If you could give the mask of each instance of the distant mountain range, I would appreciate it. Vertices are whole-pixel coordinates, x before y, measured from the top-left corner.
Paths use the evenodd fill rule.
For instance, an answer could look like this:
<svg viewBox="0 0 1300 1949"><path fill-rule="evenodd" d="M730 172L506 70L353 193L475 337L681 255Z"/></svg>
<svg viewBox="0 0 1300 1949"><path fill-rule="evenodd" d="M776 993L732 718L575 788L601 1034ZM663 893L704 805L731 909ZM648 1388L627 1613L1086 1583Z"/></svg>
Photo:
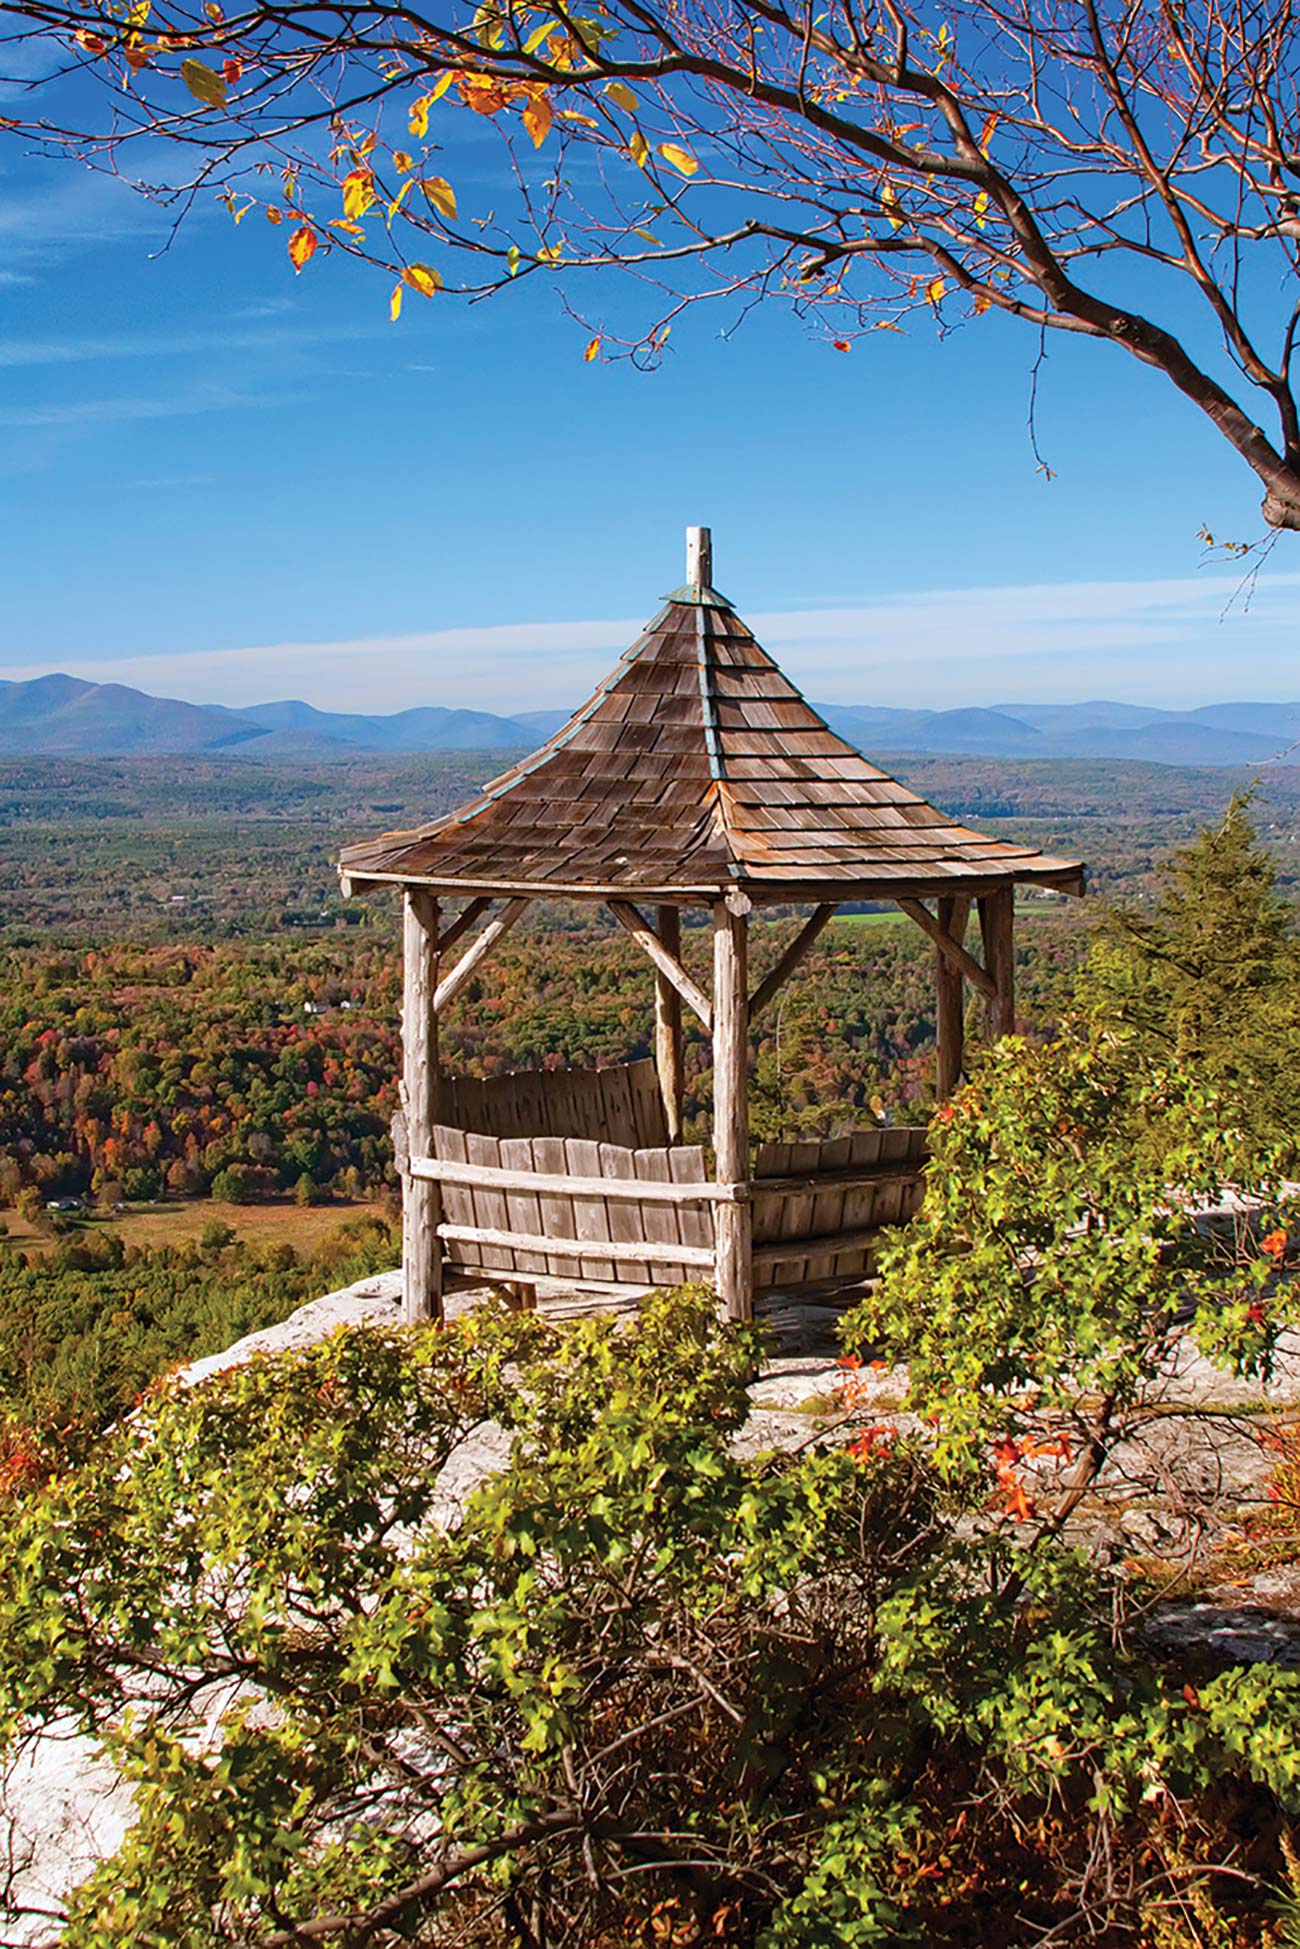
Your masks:
<svg viewBox="0 0 1300 1949"><path fill-rule="evenodd" d="M205 753L256 758L344 758L364 753L524 749L538 745L567 719L565 710L535 711L512 716L427 706L386 715L332 713L295 700L235 709L156 697L128 687L53 675L23 682L0 682L0 756ZM1129 759L1173 765L1257 766L1279 761L1299 765L1300 703L1228 703L1184 711L1101 701L1066 705L1013 704L942 711L827 704L816 706L834 729L869 755L883 751L1047 759L1070 758Z"/></svg>

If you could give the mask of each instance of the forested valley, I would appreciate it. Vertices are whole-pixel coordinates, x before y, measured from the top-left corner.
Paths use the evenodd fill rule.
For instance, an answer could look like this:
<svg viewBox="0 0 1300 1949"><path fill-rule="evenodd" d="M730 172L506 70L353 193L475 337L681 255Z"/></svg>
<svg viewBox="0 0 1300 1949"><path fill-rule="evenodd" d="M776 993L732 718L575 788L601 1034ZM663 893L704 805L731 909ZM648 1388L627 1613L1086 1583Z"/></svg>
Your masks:
<svg viewBox="0 0 1300 1949"><path fill-rule="evenodd" d="M721 1325L703 1288L656 1296L631 1325L609 1314L565 1326L488 1302L431 1332L354 1331L181 1388L172 1371L398 1260L389 1122L396 1103L401 976L391 901L338 902L323 876L334 815L314 826L320 876L303 874L269 780L262 809L206 802L167 837L111 805L96 844L65 833L49 880L34 832L17 827L21 895L0 950L0 1491L12 1530L0 1557L0 1703L11 1731L74 1726L137 1786L135 1825L71 1898L61 1941L85 1949L332 1939L497 1949L733 1944L749 1949L945 1949L1090 1940L1106 1949L1284 1949L1300 1937L1300 1678L1278 1665L1151 1650L1143 1619L1210 1579L1285 1576L1300 1557L1300 1441L1283 1413L1252 1421L1170 1396L1169 1376L1188 1353L1242 1385L1267 1381L1293 1322L1300 1082L1294 805L1173 773L1134 811L1099 777L1070 812L1016 809L1024 778L1003 778L996 820L1089 858L1118 901L1025 897L1017 931L1018 1038L982 1050L979 998L971 1001L971 1081L934 1114L932 945L904 916L864 910L834 920L751 1040L754 1138L932 1119L924 1205L883 1247L880 1278L844 1318L833 1390L771 1448L747 1434L761 1337ZM465 986L442 1027L445 1060L474 1074L628 1061L651 1048L651 977L630 943L586 910L569 906L513 934ZM436 1485L488 1421L510 1442L445 1532ZM1258 1218L1216 1232L1195 1215L1226 1181L1248 1187ZM702 1137L711 1083L707 1042L687 1040L688 1136ZM754 976L774 962L797 923L779 911L754 928ZM205 1700L236 1688L213 1753ZM703 977L707 934L686 927L682 958ZM109 859L130 904L112 928ZM191 893L165 893L184 858Z"/></svg>

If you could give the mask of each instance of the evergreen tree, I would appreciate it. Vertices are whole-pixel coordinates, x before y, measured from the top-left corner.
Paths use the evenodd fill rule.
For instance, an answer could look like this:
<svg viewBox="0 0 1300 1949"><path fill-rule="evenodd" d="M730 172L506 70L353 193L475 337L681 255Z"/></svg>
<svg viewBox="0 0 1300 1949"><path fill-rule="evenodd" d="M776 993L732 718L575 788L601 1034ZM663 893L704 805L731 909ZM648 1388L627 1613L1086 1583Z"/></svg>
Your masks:
<svg viewBox="0 0 1300 1949"><path fill-rule="evenodd" d="M1293 908L1278 889L1274 862L1256 833L1250 811L1253 793L1235 793L1219 826L1205 828L1191 845L1175 853L1164 869L1165 886L1150 914L1111 910L1105 917L1081 975L1078 998L1096 1025L1123 1027L1149 1057L1174 1064L1223 1092L1239 1108L1244 1126L1256 1136L1291 1138L1300 1152L1300 947L1293 931Z"/></svg>

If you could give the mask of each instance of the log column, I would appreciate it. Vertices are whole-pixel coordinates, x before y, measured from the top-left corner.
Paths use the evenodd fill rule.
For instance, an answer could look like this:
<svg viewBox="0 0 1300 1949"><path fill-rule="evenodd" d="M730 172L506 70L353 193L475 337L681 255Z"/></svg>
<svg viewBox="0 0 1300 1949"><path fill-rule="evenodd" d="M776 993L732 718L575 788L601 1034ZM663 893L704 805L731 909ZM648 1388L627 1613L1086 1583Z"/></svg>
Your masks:
<svg viewBox="0 0 1300 1949"><path fill-rule="evenodd" d="M994 993L986 1000L985 1019L986 1034L990 1042L1015 1031L1014 948L1014 888L1008 886L978 900L985 967L994 984Z"/></svg>
<svg viewBox="0 0 1300 1949"><path fill-rule="evenodd" d="M717 1181L735 1186L749 1183L748 1088L748 992L747 959L749 900L735 894L714 904L713 1087L713 1131ZM719 1201L715 1207L715 1280L718 1296L730 1320L747 1320L753 1317L752 1247L752 1209L747 1199L739 1202Z"/></svg>
<svg viewBox="0 0 1300 1949"><path fill-rule="evenodd" d="M964 982L961 968L940 950L936 950L934 973L936 992L936 1099L941 1102L950 1098L960 1082L964 1064ZM944 896L939 899L937 909L938 923L944 934L961 946L964 941L971 903L968 896Z"/></svg>
<svg viewBox="0 0 1300 1949"><path fill-rule="evenodd" d="M655 999L655 1059L669 1145L681 1142L684 1080L681 995L662 972L657 972ZM656 927L661 944L679 961L681 953L681 929L679 908L663 904L657 909Z"/></svg>
<svg viewBox="0 0 1300 1949"><path fill-rule="evenodd" d="M437 1113L438 1037L435 1003L438 969L438 902L421 887L406 887L403 892L404 912L403 1072L402 1095L409 1157L430 1156ZM404 1319L409 1323L442 1319L442 1248L437 1229L441 1221L441 1199L438 1184L411 1176L408 1167L403 1182L403 1275Z"/></svg>

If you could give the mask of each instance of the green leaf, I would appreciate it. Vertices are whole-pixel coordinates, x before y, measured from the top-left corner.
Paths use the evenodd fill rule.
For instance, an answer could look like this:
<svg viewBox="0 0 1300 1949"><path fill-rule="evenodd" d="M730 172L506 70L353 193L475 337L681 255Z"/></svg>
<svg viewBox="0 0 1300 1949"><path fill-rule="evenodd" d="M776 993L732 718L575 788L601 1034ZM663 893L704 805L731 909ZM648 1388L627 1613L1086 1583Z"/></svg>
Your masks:
<svg viewBox="0 0 1300 1949"><path fill-rule="evenodd" d="M227 85L222 77L203 63L193 59L187 59L181 63L181 76L191 94L204 105L216 109L224 109L227 101Z"/></svg>

